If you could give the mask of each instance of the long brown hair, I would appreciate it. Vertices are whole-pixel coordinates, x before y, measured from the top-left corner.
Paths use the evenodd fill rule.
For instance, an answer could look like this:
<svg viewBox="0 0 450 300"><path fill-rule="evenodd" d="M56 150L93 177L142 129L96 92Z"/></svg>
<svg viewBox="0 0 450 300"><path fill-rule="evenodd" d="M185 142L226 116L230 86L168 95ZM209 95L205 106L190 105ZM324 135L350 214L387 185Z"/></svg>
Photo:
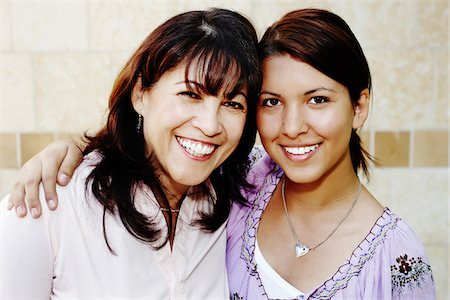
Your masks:
<svg viewBox="0 0 450 300"><path fill-rule="evenodd" d="M359 99L361 92L366 88L371 92L371 76L368 64L360 44L347 24L342 18L331 12L320 9L303 9L290 12L268 28L259 44L259 56L261 61L275 55L288 54L293 58L306 63L348 88L351 101L355 105ZM363 147L359 136L355 129L352 129L349 146L352 163L355 174L360 167L365 175L369 176L367 159L372 161L373 158Z"/></svg>
<svg viewBox="0 0 450 300"><path fill-rule="evenodd" d="M223 164L211 174L210 179L215 193L210 193L203 182L202 189L209 197L214 208L210 214L204 214L197 224L206 231L214 231L226 220L230 209L230 198L242 203L246 202L238 189L249 186L245 179L247 170L247 157L254 143L256 132L255 112L257 95L261 85L261 68L257 53L257 35L251 23L243 16L233 11L222 9L212 9L204 11L192 11L180 14L168 20L151 32L128 61L116 79L109 101L109 112L106 125L93 137L88 137L88 143L85 154L95 150L101 154L102 160L94 169L86 181L86 187L92 189L94 195L104 207L103 223L107 212L118 215L126 228L134 237L157 248L162 246L168 241L167 237L161 241L159 232L152 221L154 216L146 216L139 212L134 205L135 189L142 183L149 186L159 203L169 204L158 178L154 162L155 158L147 153L143 134L136 131L138 116L133 108L131 100L133 88L140 76L143 89L151 89L163 74L182 64L186 64L186 80L190 68L196 68L196 74L208 94L217 95L223 89L228 93L243 91L247 93L247 104L248 110L243 134L237 148ZM172 224L169 219L168 227L170 233ZM105 233L105 238L109 248L108 240Z"/></svg>

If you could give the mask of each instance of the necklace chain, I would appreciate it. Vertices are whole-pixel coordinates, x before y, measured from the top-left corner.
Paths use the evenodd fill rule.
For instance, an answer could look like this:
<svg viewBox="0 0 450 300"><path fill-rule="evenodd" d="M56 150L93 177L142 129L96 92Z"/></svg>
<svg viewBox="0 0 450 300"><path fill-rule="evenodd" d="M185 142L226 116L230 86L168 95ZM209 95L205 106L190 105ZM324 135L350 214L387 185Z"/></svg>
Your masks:
<svg viewBox="0 0 450 300"><path fill-rule="evenodd" d="M359 185L358 186L358 190L351 206L345 215L327 237L319 243L312 247L308 247L300 242L300 240L293 226L292 221L288 212L287 207L285 195L285 179L283 176L282 183L282 191L281 189L283 203L286 217L290 228L296 243L295 250L296 248L296 256L298 257L306 254L310 251L315 249L327 241L336 231L352 211L356 203L359 198L362 188L361 182L358 180Z"/></svg>
<svg viewBox="0 0 450 300"><path fill-rule="evenodd" d="M178 213L179 213L180 209L176 209L170 208L160 207L160 210L163 212Z"/></svg>

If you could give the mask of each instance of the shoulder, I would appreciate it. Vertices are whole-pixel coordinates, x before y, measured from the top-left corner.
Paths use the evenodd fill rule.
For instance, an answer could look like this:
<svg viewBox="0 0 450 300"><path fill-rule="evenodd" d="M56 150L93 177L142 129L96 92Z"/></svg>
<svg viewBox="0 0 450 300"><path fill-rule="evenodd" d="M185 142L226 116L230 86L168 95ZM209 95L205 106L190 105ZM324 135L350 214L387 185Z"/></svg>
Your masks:
<svg viewBox="0 0 450 300"><path fill-rule="evenodd" d="M266 178L268 174L274 172L277 168L280 169L278 165L272 160L261 145L255 145L249 156L250 168L247 177L247 181L254 186L259 187L263 182L264 178Z"/></svg>
<svg viewBox="0 0 450 300"><path fill-rule="evenodd" d="M388 258L385 263L388 263L390 268L392 289L395 296L408 298L408 296L413 294L426 296L432 299L435 292L434 283L431 266L423 244L410 226L387 208L382 216L383 221L376 223L387 227L384 244L382 251L382 257Z"/></svg>
<svg viewBox="0 0 450 300"><path fill-rule="evenodd" d="M283 173L282 169L271 159L261 146L256 146L252 152L258 154L253 159L250 170L247 177L247 181L253 186L250 188L242 189L241 192L244 197L247 201L247 205L243 205L238 203L233 203L230 213L227 229L229 238L232 236L237 237L244 229L245 224L244 219L251 218L251 222L257 222L266 205L270 199L275 188Z"/></svg>

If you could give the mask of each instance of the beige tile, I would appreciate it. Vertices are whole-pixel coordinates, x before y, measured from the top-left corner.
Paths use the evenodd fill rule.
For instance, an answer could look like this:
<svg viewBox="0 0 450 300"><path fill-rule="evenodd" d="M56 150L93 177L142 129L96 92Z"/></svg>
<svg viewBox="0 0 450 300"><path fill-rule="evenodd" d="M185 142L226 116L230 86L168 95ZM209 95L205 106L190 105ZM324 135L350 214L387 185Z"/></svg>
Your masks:
<svg viewBox="0 0 450 300"><path fill-rule="evenodd" d="M36 116L37 130L51 132L73 132L96 131L100 125L106 110L111 87L111 63L108 55L100 53L60 53L56 54L46 54L36 55L35 61L36 83Z"/></svg>
<svg viewBox="0 0 450 300"><path fill-rule="evenodd" d="M34 81L31 57L26 54L0 54L0 132L30 131L35 130L35 109L33 95L34 85Z"/></svg>
<svg viewBox="0 0 450 300"><path fill-rule="evenodd" d="M90 28L89 43L94 50L131 50L136 48L154 28L174 14L170 1L153 1L149 2L141 1L108 1L106 2L92 1L87 4L89 7L89 20Z"/></svg>
<svg viewBox="0 0 450 300"><path fill-rule="evenodd" d="M409 166L409 132L375 132L375 156L379 162L381 167L388 167Z"/></svg>
<svg viewBox="0 0 450 300"><path fill-rule="evenodd" d="M18 169L0 169L0 201L10 192L13 185L18 177L19 171Z"/></svg>
<svg viewBox="0 0 450 300"><path fill-rule="evenodd" d="M418 2L418 12L419 10L418 18L416 36L418 46L429 47L446 47L449 41L448 30L449 23L448 22L448 11L449 1L422 1L424 0Z"/></svg>
<svg viewBox="0 0 450 300"><path fill-rule="evenodd" d="M429 257L432 269L434 279L436 286L437 295L437 299L447 299L448 293L448 261L448 254L447 243L442 245L425 245L426 251Z"/></svg>
<svg viewBox="0 0 450 300"><path fill-rule="evenodd" d="M434 75L434 68L435 56L432 50L423 49L419 50L372 50L366 52L373 77L373 94L371 118L371 125L373 129L382 130L389 130L393 128L435 128L436 124L435 117L435 105L433 105Z"/></svg>
<svg viewBox="0 0 450 300"><path fill-rule="evenodd" d="M10 34L11 30L10 5L10 2L6 1L1 1L0 4L0 51L10 51L11 49L11 38Z"/></svg>
<svg viewBox="0 0 450 300"><path fill-rule="evenodd" d="M420 167L427 166L431 167L440 166L448 166L448 131L416 131L414 134L414 166L418 166Z"/></svg>
<svg viewBox="0 0 450 300"><path fill-rule="evenodd" d="M4 134L0 133L0 169L3 168L17 168L18 166L17 162L16 139L16 135L14 134Z"/></svg>
<svg viewBox="0 0 450 300"><path fill-rule="evenodd" d="M448 49L446 51L442 51L438 52L437 56L436 75L436 84L437 88L436 95L436 126L443 128L448 128L449 124L449 117L450 113L449 104L449 85L448 87L449 79L449 63L450 53Z"/></svg>
<svg viewBox="0 0 450 300"><path fill-rule="evenodd" d="M86 2L63 1L59 2L53 1L11 1L11 13L13 32L13 45L15 50L30 50L34 51L57 50L86 50L88 45L87 33Z"/></svg>
<svg viewBox="0 0 450 300"><path fill-rule="evenodd" d="M447 240L447 236L448 224L447 220L448 202L448 168L425 168L417 169L411 168L409 169L391 169L387 174L392 182L390 192L392 209L411 226L423 242L429 244L437 244L442 243Z"/></svg>
<svg viewBox="0 0 450 300"><path fill-rule="evenodd" d="M43 134L37 133L33 134L32 133L28 134L21 134L21 159L23 164L38 153L49 144L54 140L53 134Z"/></svg>
<svg viewBox="0 0 450 300"><path fill-rule="evenodd" d="M363 50L376 47L377 48L396 47L410 47L414 41L414 25L416 21L412 16L416 15L417 4L413 2L401 1L329 1L334 3L332 11L342 17L349 25L362 46Z"/></svg>

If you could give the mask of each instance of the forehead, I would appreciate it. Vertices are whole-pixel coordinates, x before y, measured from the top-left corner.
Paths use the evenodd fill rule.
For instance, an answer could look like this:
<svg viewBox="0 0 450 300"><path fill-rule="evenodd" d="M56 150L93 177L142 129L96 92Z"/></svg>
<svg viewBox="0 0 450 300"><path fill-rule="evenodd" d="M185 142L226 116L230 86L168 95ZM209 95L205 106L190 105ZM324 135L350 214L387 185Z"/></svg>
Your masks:
<svg viewBox="0 0 450 300"><path fill-rule="evenodd" d="M298 60L294 59L288 55L268 57L263 63L263 91L266 89L273 89L286 92L291 90L302 91L308 91L320 87L324 87L336 90L346 90L344 86L316 69L308 64Z"/></svg>

